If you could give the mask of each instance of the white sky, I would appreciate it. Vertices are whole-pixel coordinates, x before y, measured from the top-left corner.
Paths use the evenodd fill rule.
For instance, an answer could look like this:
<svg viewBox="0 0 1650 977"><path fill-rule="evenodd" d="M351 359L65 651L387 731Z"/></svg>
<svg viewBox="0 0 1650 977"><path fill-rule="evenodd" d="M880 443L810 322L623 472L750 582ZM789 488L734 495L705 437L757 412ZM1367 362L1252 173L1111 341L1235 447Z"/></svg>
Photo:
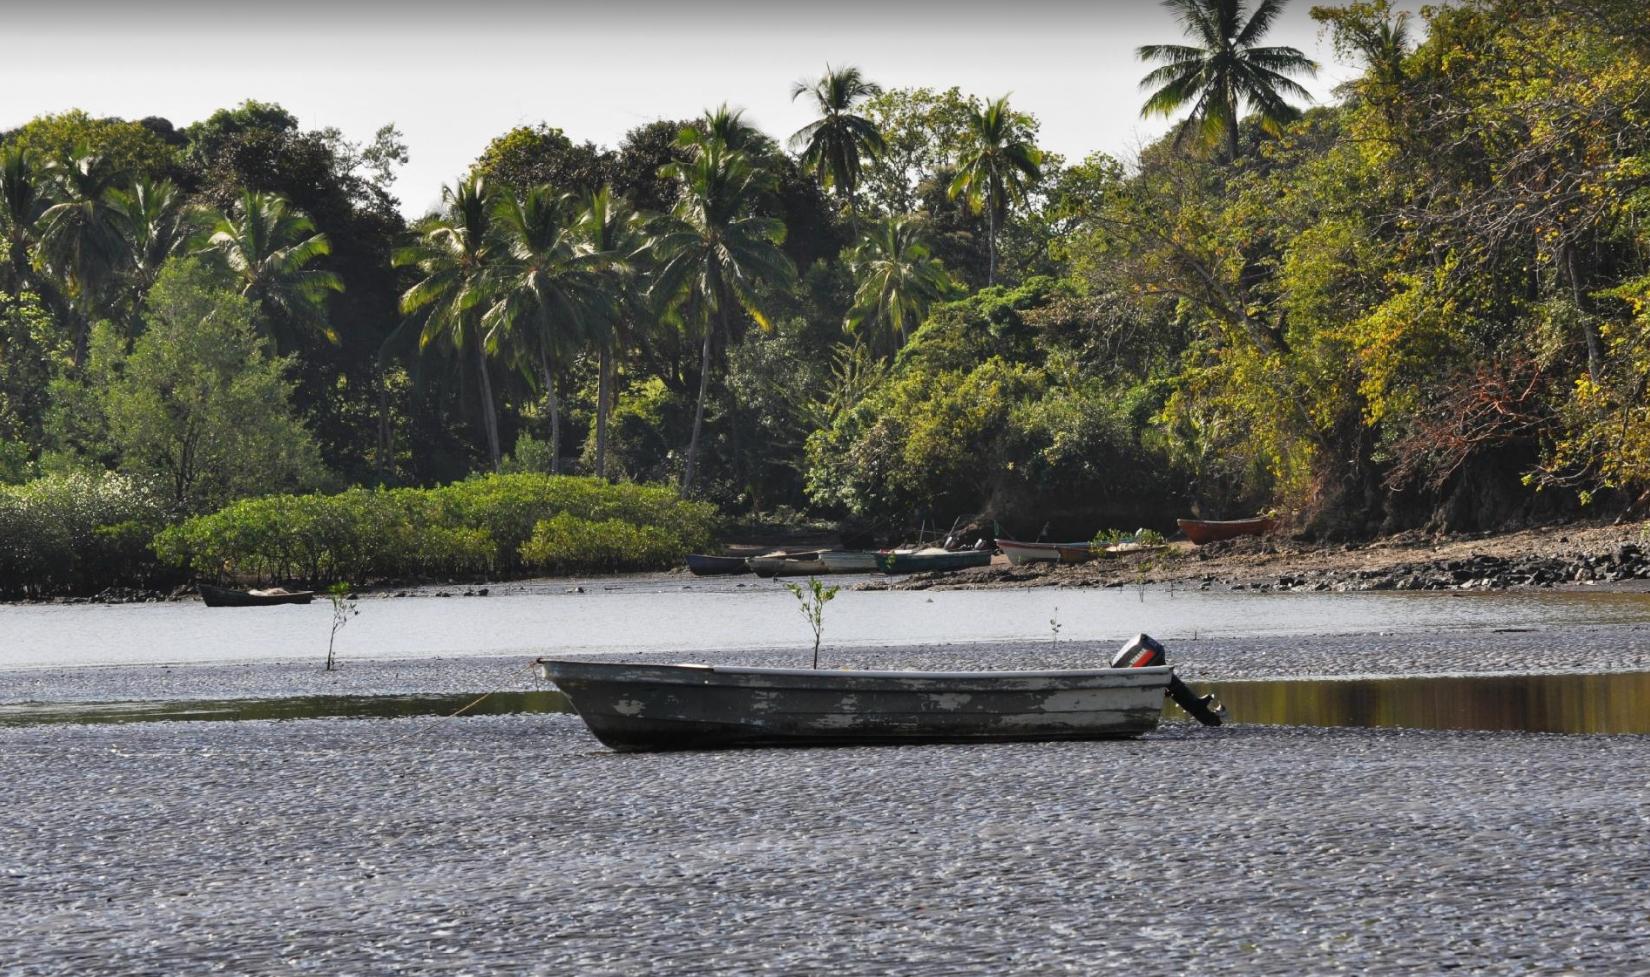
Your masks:
<svg viewBox="0 0 1650 977"><path fill-rule="evenodd" d="M1148 70L1132 54L1138 44L1179 42L1179 29L1166 9L1138 0L1033 0L984 6L981 0L824 4L792 9L779 2L608 0L596 7L515 0L474 0L438 8L405 3L368 5L316 0L260 5L180 0L158 5L60 0L50 5L0 0L0 130L40 114L80 108L95 115L164 116L180 127L248 98L281 103L308 128L335 126L362 142L387 121L402 129L412 157L394 187L407 214L423 213L494 137L517 125L546 121L576 139L612 146L633 126L662 118L688 118L725 99L774 136L785 137L809 120L805 107L788 99L791 82L820 74L826 62L856 64L885 87L958 87L987 98L1012 92L1012 105L1040 117L1043 146L1075 160L1097 149L1124 157L1167 129L1167 121L1139 119L1138 79ZM1308 13L1310 0L1294 0L1267 40L1298 47L1323 68L1306 86L1322 101L1355 71L1338 63Z"/></svg>

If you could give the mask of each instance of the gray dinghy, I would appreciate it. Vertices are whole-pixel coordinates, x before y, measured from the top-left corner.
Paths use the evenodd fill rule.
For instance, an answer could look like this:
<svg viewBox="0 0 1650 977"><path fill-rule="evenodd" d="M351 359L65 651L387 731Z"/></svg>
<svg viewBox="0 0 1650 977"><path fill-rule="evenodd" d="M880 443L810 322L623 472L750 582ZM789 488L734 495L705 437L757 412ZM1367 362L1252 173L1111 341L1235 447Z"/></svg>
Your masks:
<svg viewBox="0 0 1650 977"><path fill-rule="evenodd" d="M727 747L869 743L1127 738L1155 729L1175 672L1167 665L1060 671L859 671L629 663L540 659L535 664L540 675L556 684L601 743L620 751L707 749Z"/></svg>

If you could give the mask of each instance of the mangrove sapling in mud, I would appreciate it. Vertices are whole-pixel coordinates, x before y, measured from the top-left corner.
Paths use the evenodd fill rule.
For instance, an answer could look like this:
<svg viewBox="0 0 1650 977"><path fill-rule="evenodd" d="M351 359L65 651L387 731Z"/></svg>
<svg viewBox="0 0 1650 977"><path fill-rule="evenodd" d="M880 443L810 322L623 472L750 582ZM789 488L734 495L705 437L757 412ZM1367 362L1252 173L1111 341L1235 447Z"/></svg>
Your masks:
<svg viewBox="0 0 1650 977"><path fill-rule="evenodd" d="M343 582L339 582L330 587L327 592L333 611L325 668L328 672L335 670L335 643L337 634L348 622L351 617L358 615L357 602L352 598L350 584Z"/></svg>
<svg viewBox="0 0 1650 977"><path fill-rule="evenodd" d="M841 591L839 586L826 586L816 578L810 577L806 587L786 581L784 585L798 600L803 614L814 634L813 658L812 667L818 669L819 652L822 636L824 607Z"/></svg>
<svg viewBox="0 0 1650 977"><path fill-rule="evenodd" d="M1058 607L1053 608L1053 615L1049 620L1051 631L1051 644L1057 643L1061 625L1058 618Z"/></svg>

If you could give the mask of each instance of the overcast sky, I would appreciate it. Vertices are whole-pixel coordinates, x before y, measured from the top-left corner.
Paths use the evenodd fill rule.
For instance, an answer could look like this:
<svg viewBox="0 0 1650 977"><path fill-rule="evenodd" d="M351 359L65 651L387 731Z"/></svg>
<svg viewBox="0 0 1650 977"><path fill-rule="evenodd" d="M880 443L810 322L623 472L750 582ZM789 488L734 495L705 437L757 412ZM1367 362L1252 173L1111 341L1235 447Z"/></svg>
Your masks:
<svg viewBox="0 0 1650 977"><path fill-rule="evenodd" d="M180 127L247 98L281 103L310 128L334 126L365 142L381 124L392 121L403 131L412 158L393 187L408 214L424 212L494 137L517 125L547 121L573 138L611 146L638 123L689 117L725 99L770 133L783 138L809 120L806 108L788 97L792 81L819 76L826 64L856 64L885 87L952 86L989 98L1011 92L1013 105L1042 120L1042 145L1075 160L1097 149L1123 156L1166 130L1167 121L1139 119L1137 45L1181 39L1171 14L1155 2L1024 0L785 2L610 0L585 5L517 0L461 0L445 3L268 2L0 0L0 130L41 114L79 107L95 115L166 116ZM1321 101L1354 70L1338 62L1308 14L1311 0L1293 0L1268 39L1298 47L1323 67L1307 85Z"/></svg>

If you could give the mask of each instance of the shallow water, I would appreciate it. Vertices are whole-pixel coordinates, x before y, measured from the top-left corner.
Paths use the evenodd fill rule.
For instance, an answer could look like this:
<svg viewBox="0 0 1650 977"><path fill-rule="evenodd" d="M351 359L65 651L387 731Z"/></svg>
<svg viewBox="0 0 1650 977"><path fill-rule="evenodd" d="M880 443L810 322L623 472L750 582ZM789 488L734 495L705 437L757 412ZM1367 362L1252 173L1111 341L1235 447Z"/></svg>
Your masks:
<svg viewBox="0 0 1650 977"><path fill-rule="evenodd" d="M1650 673L1378 677L1317 680L1267 680L1218 683L1209 687L1226 706L1231 721L1277 725L1373 727L1445 730L1477 730L1601 734L1650 734Z"/></svg>
<svg viewBox="0 0 1650 977"><path fill-rule="evenodd" d="M1201 686L1200 691L1214 691L1227 708L1227 722L1248 724L1601 734L1650 734L1650 673L1447 676L1298 680L1286 679L1224 682ZM281 719L438 717L572 712L566 697L554 690L477 695L313 696L241 700L89 703L36 703L0 705L0 727L51 724L99 724L165 721L231 721ZM1187 722L1186 715L1165 699L1165 718Z"/></svg>
<svg viewBox="0 0 1650 977"><path fill-rule="evenodd" d="M837 647L980 642L1049 637L1057 620L1060 640L1120 641L1141 630L1172 641L1211 636L1391 633L1562 627L1566 625L1650 623L1650 595L1611 593L1428 593L1264 594L1124 589L924 592L842 592L826 611L826 641ZM775 582L759 582L740 589L670 579L587 585L584 593L499 592L484 598L417 596L360 601L360 612L338 636L339 655L347 660L490 655L751 649L795 644L807 634L796 600ZM189 601L134 605L0 605L0 670L54 666L309 660L324 655L331 617L328 603L262 608L213 608Z"/></svg>

